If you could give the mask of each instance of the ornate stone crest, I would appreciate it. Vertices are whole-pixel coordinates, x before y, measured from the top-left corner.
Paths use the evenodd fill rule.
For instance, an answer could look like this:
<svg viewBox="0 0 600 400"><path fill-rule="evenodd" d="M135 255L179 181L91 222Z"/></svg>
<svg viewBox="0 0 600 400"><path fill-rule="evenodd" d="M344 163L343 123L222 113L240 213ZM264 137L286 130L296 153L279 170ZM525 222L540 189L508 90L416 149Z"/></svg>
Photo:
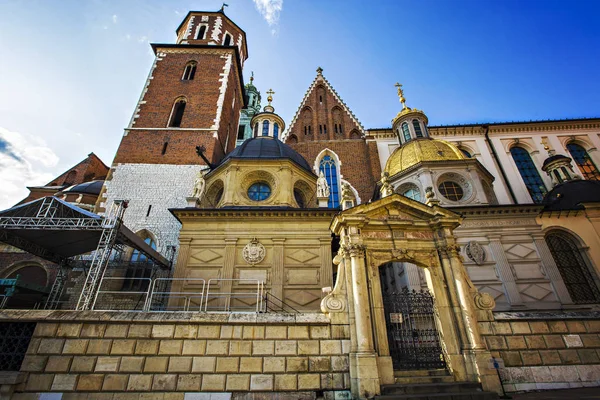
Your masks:
<svg viewBox="0 0 600 400"><path fill-rule="evenodd" d="M243 248L242 255L244 259L248 264L253 265L260 263L264 259L266 251L264 246L259 242L257 238L253 238L250 243L249 243Z"/></svg>
<svg viewBox="0 0 600 400"><path fill-rule="evenodd" d="M470 259L478 265L481 265L485 261L486 255L485 251L479 243L475 241L469 241L465 247L465 250L468 257Z"/></svg>

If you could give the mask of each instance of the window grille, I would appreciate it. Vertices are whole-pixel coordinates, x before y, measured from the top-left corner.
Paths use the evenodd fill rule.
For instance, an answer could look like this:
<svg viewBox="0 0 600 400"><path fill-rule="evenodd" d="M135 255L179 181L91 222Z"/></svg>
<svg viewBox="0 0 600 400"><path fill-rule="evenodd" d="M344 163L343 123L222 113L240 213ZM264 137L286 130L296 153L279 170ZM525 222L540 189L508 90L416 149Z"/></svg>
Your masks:
<svg viewBox="0 0 600 400"><path fill-rule="evenodd" d="M586 264L575 241L567 234L563 232L551 232L546 235L546 242L556 263L562 278L573 301L578 304L595 303L600 300L600 293L596 285L595 280L590 269Z"/></svg>
<svg viewBox="0 0 600 400"><path fill-rule="evenodd" d="M278 123L274 123L273 137L276 139L278 139L279 130L279 126Z"/></svg>
<svg viewBox="0 0 600 400"><path fill-rule="evenodd" d="M0 371L19 371L34 331L36 323L26 323L4 322L0 324Z"/></svg>
<svg viewBox="0 0 600 400"><path fill-rule="evenodd" d="M269 130L269 121L265 120L262 125L262 136L268 136Z"/></svg>
<svg viewBox="0 0 600 400"><path fill-rule="evenodd" d="M571 143L566 146L569 152L578 166L584 176L585 179L590 180L600 180L600 173L591 158L587 152L583 147L575 143Z"/></svg>
<svg viewBox="0 0 600 400"><path fill-rule="evenodd" d="M514 161L525 184L534 203L541 203L547 192L547 190L540 176L538 171L529 154L524 148L518 147L513 147L510 151Z"/></svg>

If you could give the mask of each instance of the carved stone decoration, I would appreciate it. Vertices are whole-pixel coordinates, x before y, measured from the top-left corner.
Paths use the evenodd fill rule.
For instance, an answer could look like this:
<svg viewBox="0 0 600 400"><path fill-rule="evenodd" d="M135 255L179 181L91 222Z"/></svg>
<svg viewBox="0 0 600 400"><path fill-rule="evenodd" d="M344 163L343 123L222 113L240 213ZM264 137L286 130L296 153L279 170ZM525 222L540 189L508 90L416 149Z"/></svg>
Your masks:
<svg viewBox="0 0 600 400"><path fill-rule="evenodd" d="M465 247L466 254L470 259L478 265L482 265L486 258L486 254L483 248L478 242L474 241L469 241Z"/></svg>
<svg viewBox="0 0 600 400"><path fill-rule="evenodd" d="M260 263L264 259L266 252L265 247L259 242L257 238L253 238L250 243L249 243L243 248L242 255L244 259L248 264L253 265Z"/></svg>
<svg viewBox="0 0 600 400"><path fill-rule="evenodd" d="M474 301L477 308L484 310L490 310L494 309L496 304L494 298L489 294L485 292L478 292L474 297Z"/></svg>
<svg viewBox="0 0 600 400"><path fill-rule="evenodd" d="M320 198L329 198L330 194L330 189L326 179L323 173L323 171L320 171L319 177L317 180L317 197Z"/></svg>

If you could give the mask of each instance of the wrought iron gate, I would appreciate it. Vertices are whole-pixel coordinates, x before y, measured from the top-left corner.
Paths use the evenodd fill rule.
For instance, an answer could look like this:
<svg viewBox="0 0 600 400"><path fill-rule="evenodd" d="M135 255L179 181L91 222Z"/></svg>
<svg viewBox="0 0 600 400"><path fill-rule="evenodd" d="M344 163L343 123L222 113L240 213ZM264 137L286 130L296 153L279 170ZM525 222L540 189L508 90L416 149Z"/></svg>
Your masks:
<svg viewBox="0 0 600 400"><path fill-rule="evenodd" d="M384 302L389 348L395 370L430 369L445 368L445 363L435 322L433 296L427 291L410 291L406 290L384 295Z"/></svg>

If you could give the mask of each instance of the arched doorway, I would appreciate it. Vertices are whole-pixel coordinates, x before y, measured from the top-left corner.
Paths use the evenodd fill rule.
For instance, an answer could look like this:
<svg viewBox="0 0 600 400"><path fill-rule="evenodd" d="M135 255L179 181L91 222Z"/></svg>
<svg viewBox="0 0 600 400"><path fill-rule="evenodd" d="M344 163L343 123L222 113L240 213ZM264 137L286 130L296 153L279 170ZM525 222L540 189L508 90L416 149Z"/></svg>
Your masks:
<svg viewBox="0 0 600 400"><path fill-rule="evenodd" d="M410 289L410 285L406 275L402 273L403 263L391 262L382 265L379 269L389 351L391 357L394 370L442 369L446 367L436 320L434 297L427 289Z"/></svg>

